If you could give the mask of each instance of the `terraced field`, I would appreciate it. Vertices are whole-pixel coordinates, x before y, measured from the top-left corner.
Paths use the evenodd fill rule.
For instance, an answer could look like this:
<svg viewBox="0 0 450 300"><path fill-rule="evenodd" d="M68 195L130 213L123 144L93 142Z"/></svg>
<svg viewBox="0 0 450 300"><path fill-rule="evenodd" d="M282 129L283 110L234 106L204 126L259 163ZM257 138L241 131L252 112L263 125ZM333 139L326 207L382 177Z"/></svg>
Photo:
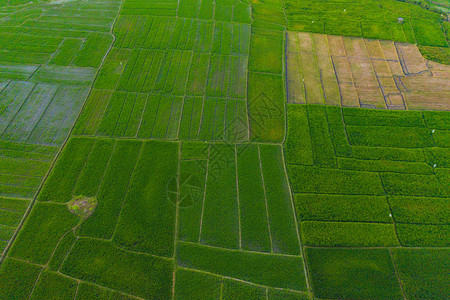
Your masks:
<svg viewBox="0 0 450 300"><path fill-rule="evenodd" d="M448 61L448 23L441 15L417 5L392 0L328 1L151 0L54 1L0 0L0 252L0 299L436 299L450 298L448 272L449 250L450 66L429 60Z"/></svg>

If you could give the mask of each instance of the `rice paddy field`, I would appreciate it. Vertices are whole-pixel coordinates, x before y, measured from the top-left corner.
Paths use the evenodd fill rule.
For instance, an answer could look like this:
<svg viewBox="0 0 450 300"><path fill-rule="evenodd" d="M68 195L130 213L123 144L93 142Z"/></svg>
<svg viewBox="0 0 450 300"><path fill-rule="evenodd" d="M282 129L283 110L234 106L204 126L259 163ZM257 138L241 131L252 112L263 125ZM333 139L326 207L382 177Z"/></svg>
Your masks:
<svg viewBox="0 0 450 300"><path fill-rule="evenodd" d="M450 64L448 16L443 13L448 1L430 1L432 8L413 1L379 0L341 1L303 0L62 0L50 1L0 0L0 299L450 299L449 261L450 257Z"/></svg>

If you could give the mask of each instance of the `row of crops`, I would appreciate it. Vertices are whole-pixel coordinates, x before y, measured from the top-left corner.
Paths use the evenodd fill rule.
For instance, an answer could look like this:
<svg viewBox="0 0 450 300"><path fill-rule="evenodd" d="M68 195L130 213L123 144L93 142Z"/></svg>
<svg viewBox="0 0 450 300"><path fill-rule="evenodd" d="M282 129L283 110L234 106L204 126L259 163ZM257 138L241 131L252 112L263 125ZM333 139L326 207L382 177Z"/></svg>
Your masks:
<svg viewBox="0 0 450 300"><path fill-rule="evenodd" d="M46 2L28 3L28 1L0 1L0 31L2 37L0 41L0 203L0 246L1 258L22 225L22 217L28 214L33 199L36 195L60 148L64 143L88 95L96 74L106 52L113 40L110 30L119 8L119 2L84 2L78 1L67 4L62 2L50 3Z"/></svg>
<svg viewBox="0 0 450 300"><path fill-rule="evenodd" d="M448 258L448 245L449 230L448 219L449 171L448 167L450 139L449 133L448 112L366 110L328 106L288 104L288 131L285 150L292 190L294 194L301 235L313 289L319 298L401 298L403 293L409 299L435 299L449 294L445 285L445 262ZM359 277L365 280L352 280Z"/></svg>

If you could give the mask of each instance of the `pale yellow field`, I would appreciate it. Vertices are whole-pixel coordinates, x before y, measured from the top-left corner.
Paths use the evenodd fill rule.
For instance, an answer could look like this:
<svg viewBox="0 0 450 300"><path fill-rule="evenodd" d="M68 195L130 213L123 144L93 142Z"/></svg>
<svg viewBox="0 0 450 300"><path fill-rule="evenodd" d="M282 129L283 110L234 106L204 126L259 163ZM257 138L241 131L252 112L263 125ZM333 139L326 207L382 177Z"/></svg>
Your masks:
<svg viewBox="0 0 450 300"><path fill-rule="evenodd" d="M450 66L444 65L426 60L421 54L416 45L380 40L370 40L361 38L334 36L310 33L288 32L287 37L287 71L288 101L294 103L318 103L358 107L403 109L450 110Z"/></svg>

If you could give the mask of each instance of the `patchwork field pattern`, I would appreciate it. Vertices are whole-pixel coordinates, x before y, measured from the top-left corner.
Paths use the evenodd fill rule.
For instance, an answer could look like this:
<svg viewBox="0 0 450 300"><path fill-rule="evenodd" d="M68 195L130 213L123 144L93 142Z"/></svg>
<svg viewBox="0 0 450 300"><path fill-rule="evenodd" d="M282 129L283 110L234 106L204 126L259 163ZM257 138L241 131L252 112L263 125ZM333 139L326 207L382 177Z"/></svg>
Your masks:
<svg viewBox="0 0 450 300"><path fill-rule="evenodd" d="M407 44L388 41L295 32L288 31L286 59L288 102L292 103L327 104L370 108L450 110L450 66L425 60L421 55L416 45Z"/></svg>
<svg viewBox="0 0 450 300"><path fill-rule="evenodd" d="M247 81L247 71L250 37L250 25L243 23L155 16L127 15L126 9L118 20L113 32L117 39L100 73L81 119L74 134L128 137L192 140L217 140L244 141L249 139L246 101Z"/></svg>
<svg viewBox="0 0 450 300"><path fill-rule="evenodd" d="M99 290L115 289L126 295L144 298L171 298L173 287L183 298L200 292L206 297L216 290L232 294L235 285L247 293L305 295L306 286L295 215L283 164L282 147L273 145L234 145L221 143L148 141L83 138L71 138L38 197L33 210L10 252L5 265L28 265L38 271L28 274L36 284L31 296L44 296L37 286L48 286L47 280L58 281L64 278L73 284L95 284ZM67 202L79 195L98 198L98 205L89 219L83 220L69 212ZM11 276L2 275L1 283L8 287L0 292L3 298L21 292L27 294L34 285L18 287ZM211 282L211 288L191 290L185 280L190 277L200 281ZM126 274L134 274L125 281ZM235 262L230 266L230 258Z"/></svg>
<svg viewBox="0 0 450 300"><path fill-rule="evenodd" d="M116 40L99 74L88 102L74 133L78 135L151 138L162 139L244 142L251 140L280 142L283 138L285 121L284 114L283 69L282 56L284 45L284 27L269 28L251 27L250 6L237 1L203 2L194 5L188 1L181 1L177 17L172 17L172 3L165 3L161 9L134 8L133 2L126 2L114 29ZM265 59L261 59L263 51Z"/></svg>
<svg viewBox="0 0 450 300"><path fill-rule="evenodd" d="M2 254L10 239L15 235L16 227L20 226L22 217L26 212L28 205L35 196L60 147L67 138L94 81L97 70L113 40L111 30L120 2L116 1L92 1L88 3L84 1L23 3L9 1L7 6L0 2L0 33L2 37L0 41L0 196L2 200L0 207L0 247Z"/></svg>
<svg viewBox="0 0 450 300"><path fill-rule="evenodd" d="M335 0L318 2L313 0L300 1L292 0L286 0L287 29L291 30L359 37L377 39L392 40L400 42L431 46L448 47L448 25L445 21L445 15L429 11L413 4L402 1L378 0L345 1ZM399 22L399 17L404 20Z"/></svg>
<svg viewBox="0 0 450 300"><path fill-rule="evenodd" d="M412 298L426 298L430 295L447 295L445 279L432 286L429 281L434 276L439 277L448 256L449 236L448 213L449 180L448 162L450 151L448 112L433 112L377 110L331 106L288 104L288 134L285 146L287 165L301 230L302 242L306 249L306 259L315 295L320 298L392 298L397 299L403 297L397 276L401 279L403 291ZM418 253L433 256L437 267L426 274L415 264L405 267L405 260L398 261L398 257L419 255ZM412 273L416 274L414 280L409 277ZM416 250L407 250L403 247L412 247ZM386 282L378 282L384 277ZM434 246L442 250L433 250Z"/></svg>
<svg viewBox="0 0 450 300"><path fill-rule="evenodd" d="M368 1L196 0L126 0L29 2L25 0L0 0L0 247L0 299L450 299L448 276L450 122L448 112L429 112L421 109L448 110L449 67L423 59L418 49L427 48L440 53L448 49L446 23L436 14L414 5L391 0ZM352 35L358 38L325 35L317 33ZM302 34L285 29L315 32Z"/></svg>

